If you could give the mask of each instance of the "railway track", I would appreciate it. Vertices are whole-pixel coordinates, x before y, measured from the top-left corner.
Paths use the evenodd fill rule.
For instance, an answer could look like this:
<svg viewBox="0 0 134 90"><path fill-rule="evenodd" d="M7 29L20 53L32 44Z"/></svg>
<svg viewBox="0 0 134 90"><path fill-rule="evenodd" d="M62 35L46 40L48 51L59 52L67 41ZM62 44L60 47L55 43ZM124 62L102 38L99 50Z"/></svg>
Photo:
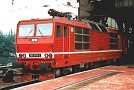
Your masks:
<svg viewBox="0 0 134 90"><path fill-rule="evenodd" d="M3 82L8 83L12 82L14 78L14 76L21 75L21 68L14 68L11 66L0 66L0 80L2 77Z"/></svg>
<svg viewBox="0 0 134 90"><path fill-rule="evenodd" d="M76 83L74 83L61 87L54 89L57 90L69 90L67 89L71 90L79 88L83 86L85 86L90 83L92 83L96 81L110 76L120 73L121 72L117 72L111 71L106 73L105 73L98 76L96 76L83 80ZM41 82L38 80L31 80L33 81L22 82L15 84L14 84L0 88L0 90L7 90L15 88L20 87L27 85L29 85L34 83ZM0 70L12 68L8 66L2 66L1 68L0 66ZM3 77L3 71L1 74L1 77Z"/></svg>
<svg viewBox="0 0 134 90"><path fill-rule="evenodd" d="M20 79L19 81L15 81L16 77L17 77L18 80L18 75L22 74L19 72L21 71L20 68L15 68L15 69L11 67L13 66L0 66L0 90L7 90L18 87L26 85L31 84L35 82L37 82L37 79L36 81L24 82L20 82Z"/></svg>
<svg viewBox="0 0 134 90"><path fill-rule="evenodd" d="M91 83L93 83L99 80L109 77L113 75L115 75L119 73L120 73L122 72L113 71L110 71L106 72L102 74L90 77L90 78L85 79L81 81L79 81L75 83L74 83L64 86L54 89L55 90L73 90L78 89L87 85ZM22 82L15 84L14 84L0 88L0 90L8 90L20 87L32 84L40 82L39 80L33 80L31 81Z"/></svg>
<svg viewBox="0 0 134 90"><path fill-rule="evenodd" d="M112 71L108 71L108 72L95 76L85 79L81 81L79 81L75 83L74 83L64 86L54 89L55 90L75 90L83 87L90 84L91 83L93 83L97 81L111 76L115 75L119 73L120 73L122 72Z"/></svg>
<svg viewBox="0 0 134 90"><path fill-rule="evenodd" d="M30 85L31 84L41 82L38 80L31 80L33 81L28 81L19 83L12 85L0 88L0 90L8 90L13 89L19 87L25 86L26 85Z"/></svg>
<svg viewBox="0 0 134 90"><path fill-rule="evenodd" d="M11 68L11 66L0 66L0 78L2 78L4 73L4 70Z"/></svg>

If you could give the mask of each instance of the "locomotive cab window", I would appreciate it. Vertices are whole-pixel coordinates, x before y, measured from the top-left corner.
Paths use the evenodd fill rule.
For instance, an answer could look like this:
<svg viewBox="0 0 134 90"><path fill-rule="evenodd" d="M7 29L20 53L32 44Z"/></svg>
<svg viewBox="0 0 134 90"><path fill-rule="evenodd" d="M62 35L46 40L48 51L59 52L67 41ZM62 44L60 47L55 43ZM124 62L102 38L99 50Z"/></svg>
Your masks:
<svg viewBox="0 0 134 90"><path fill-rule="evenodd" d="M36 36L51 36L52 34L52 23L49 23L45 24L37 24Z"/></svg>
<svg viewBox="0 0 134 90"><path fill-rule="evenodd" d="M25 36L27 37L28 36L34 36L34 24L31 24L27 25L20 25L19 28L19 35L20 37L23 36L21 37Z"/></svg>
<svg viewBox="0 0 134 90"><path fill-rule="evenodd" d="M56 37L60 37L61 35L60 25L57 25L56 30Z"/></svg>
<svg viewBox="0 0 134 90"><path fill-rule="evenodd" d="M75 50L86 50L90 49L90 33L89 29L85 28L77 27L75 27Z"/></svg>

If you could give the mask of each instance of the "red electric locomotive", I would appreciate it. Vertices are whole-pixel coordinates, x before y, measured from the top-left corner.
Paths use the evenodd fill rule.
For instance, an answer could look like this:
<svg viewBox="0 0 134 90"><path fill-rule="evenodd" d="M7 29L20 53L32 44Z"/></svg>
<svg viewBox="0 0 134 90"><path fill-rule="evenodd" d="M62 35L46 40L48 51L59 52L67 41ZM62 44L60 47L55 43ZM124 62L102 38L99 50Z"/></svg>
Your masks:
<svg viewBox="0 0 134 90"><path fill-rule="evenodd" d="M106 63L120 59L124 50L126 54L126 48L125 41L118 31L110 29L108 30L101 24L89 21L83 20L79 21L75 20L70 20L64 17L58 17L56 18L46 19L24 20L19 22L17 26L16 39L16 56L19 63L21 63L22 71L22 76L21 76L23 80L30 80L35 79L44 80L61 76L63 74L67 74L75 72L81 69L89 69L96 62L106 62Z"/></svg>

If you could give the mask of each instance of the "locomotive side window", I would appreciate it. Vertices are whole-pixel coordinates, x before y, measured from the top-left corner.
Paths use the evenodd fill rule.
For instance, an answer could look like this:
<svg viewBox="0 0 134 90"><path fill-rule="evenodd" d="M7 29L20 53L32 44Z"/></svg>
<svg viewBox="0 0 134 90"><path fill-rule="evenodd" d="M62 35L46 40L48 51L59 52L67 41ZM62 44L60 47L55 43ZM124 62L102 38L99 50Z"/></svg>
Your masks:
<svg viewBox="0 0 134 90"><path fill-rule="evenodd" d="M77 50L81 50L82 48L82 43L75 43L75 49Z"/></svg>
<svg viewBox="0 0 134 90"><path fill-rule="evenodd" d="M60 25L57 25L56 32L56 37L60 37L61 35Z"/></svg>
<svg viewBox="0 0 134 90"><path fill-rule="evenodd" d="M82 28L80 27L75 27L75 33L82 34Z"/></svg>
<svg viewBox="0 0 134 90"><path fill-rule="evenodd" d="M20 25L19 30L19 36L34 36L34 25L32 24L28 24L30 25Z"/></svg>
<svg viewBox="0 0 134 90"><path fill-rule="evenodd" d="M107 32L106 28L104 26L100 25L98 25L99 27L102 31L103 32Z"/></svg>
<svg viewBox="0 0 134 90"><path fill-rule="evenodd" d="M84 27L83 34L85 34L89 35L89 29L85 28Z"/></svg>
<svg viewBox="0 0 134 90"><path fill-rule="evenodd" d="M118 35L114 33L110 33L110 49L118 49Z"/></svg>
<svg viewBox="0 0 134 90"><path fill-rule="evenodd" d="M36 36L48 36L52 35L52 23L48 23L46 24L37 24L37 27Z"/></svg>
<svg viewBox="0 0 134 90"><path fill-rule="evenodd" d="M67 35L67 27L63 26L64 37L68 36Z"/></svg>
<svg viewBox="0 0 134 90"><path fill-rule="evenodd" d="M91 26L94 31L98 31L101 32L97 25L93 23L89 23L90 27Z"/></svg>
<svg viewBox="0 0 134 90"><path fill-rule="evenodd" d="M85 50L90 48L90 34L89 29L85 28L77 27L75 27L75 50Z"/></svg>

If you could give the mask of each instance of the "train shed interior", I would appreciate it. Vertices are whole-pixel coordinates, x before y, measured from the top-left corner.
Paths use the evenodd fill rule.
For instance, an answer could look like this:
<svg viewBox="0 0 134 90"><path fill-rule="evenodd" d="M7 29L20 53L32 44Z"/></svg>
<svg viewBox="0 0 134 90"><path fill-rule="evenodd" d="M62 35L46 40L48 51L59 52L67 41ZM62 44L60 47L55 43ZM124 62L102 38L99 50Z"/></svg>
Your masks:
<svg viewBox="0 0 134 90"><path fill-rule="evenodd" d="M97 22L101 22L106 26L110 28L119 28L117 29L121 32L122 36L124 36L128 38L128 43L127 41L128 49L128 54L124 56L124 59L127 60L129 59L129 61L125 61L125 62L129 62L129 63L133 62L134 55L131 53L134 53L134 20L133 22L134 18L134 13L132 13L134 10L134 1L132 0L77 0L79 3L79 8L78 10L79 14L78 12L79 17L84 18L91 18L89 19ZM111 18L110 20L108 19ZM114 19L114 24L113 22Z"/></svg>

